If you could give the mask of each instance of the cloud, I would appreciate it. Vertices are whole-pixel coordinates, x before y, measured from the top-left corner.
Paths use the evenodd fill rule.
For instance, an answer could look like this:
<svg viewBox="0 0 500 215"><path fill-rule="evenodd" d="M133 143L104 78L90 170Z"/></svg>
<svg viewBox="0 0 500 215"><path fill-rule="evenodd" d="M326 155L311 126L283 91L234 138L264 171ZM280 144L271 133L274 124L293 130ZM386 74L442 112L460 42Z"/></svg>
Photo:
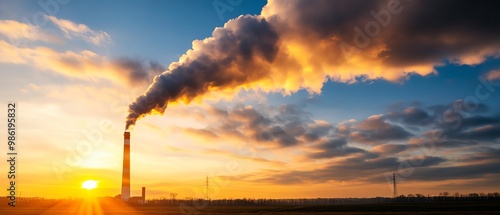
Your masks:
<svg viewBox="0 0 500 215"><path fill-rule="evenodd" d="M203 137L203 139L210 139L217 138L218 136L218 135L211 131L207 129L203 129L189 128L183 128L183 130L189 134Z"/></svg>
<svg viewBox="0 0 500 215"><path fill-rule="evenodd" d="M419 163L420 165L413 167L415 168L412 175L408 177L404 177L404 180L421 180L436 181L457 179L470 178L479 178L491 174L498 174L498 170L491 170L491 165L487 164L477 165L478 169L473 171L472 165L447 167L438 166L448 160L440 157L425 156L409 158L402 160L392 157L362 158L361 156L353 158L331 162L321 167L307 170L293 170L287 171L262 173L265 177L255 180L257 182L267 182L281 184L287 184L322 183L333 181L355 181L369 184L386 182L384 175L387 172L395 172L399 166L405 163ZM472 176L466 175L471 172ZM449 176L445 173L451 173ZM426 174L432 174L427 177ZM443 171L441 174L439 170Z"/></svg>
<svg viewBox="0 0 500 215"><path fill-rule="evenodd" d="M473 146L491 143L495 143L500 137L499 133L500 125L500 115L492 110L487 105L480 103L476 104L477 108L474 112L465 108L464 100L458 100L452 103L441 105L434 105L427 107L412 107L396 109L384 115L384 118L392 122L396 122L407 128L417 127L416 134L407 142L414 147L426 146L431 145L438 147L451 148L455 148Z"/></svg>
<svg viewBox="0 0 500 215"><path fill-rule="evenodd" d="M351 139L357 142L371 144L382 143L394 140L405 140L413 135L400 126L388 123L384 119L384 115L375 115L369 117L353 127L354 129L351 134Z"/></svg>
<svg viewBox="0 0 500 215"><path fill-rule="evenodd" d="M239 159L253 162L258 163L262 163L270 165L276 165L283 166L285 163L278 161L270 160L259 157L256 154L248 156L239 154L235 154L235 153L222 150L212 149L208 149L203 151L204 154L215 154L225 156L234 159Z"/></svg>
<svg viewBox="0 0 500 215"><path fill-rule="evenodd" d="M500 80L500 70L491 70L493 71L489 71L486 75L486 79L490 81L493 81Z"/></svg>
<svg viewBox="0 0 500 215"><path fill-rule="evenodd" d="M64 32L66 37L69 38L75 37L80 38L88 42L98 46L110 43L111 39L110 35L103 31L95 31L91 29L87 26L83 24L79 24L72 21L63 19L59 19L53 16L47 16L47 18L55 24L60 30Z"/></svg>
<svg viewBox="0 0 500 215"><path fill-rule="evenodd" d="M268 106L264 105L249 106L239 105L232 107L211 107L205 112L207 128L193 130L197 130L193 134L205 137L205 133L216 134L219 139L237 138L228 142L245 142L258 149L266 151L261 160L246 159L253 162L264 163L271 161L266 154L281 153L285 150L294 151L286 158L293 161L277 170L256 169L252 174L238 175L238 180L243 180L261 183L290 184L306 184L351 181L361 184L386 183L385 173L398 172L401 181L430 181L435 182L484 178L500 174L489 164L498 162L497 127L491 126L499 123L498 115L492 114L493 110L483 104L480 112L467 112L458 106L458 112L463 115L461 128L453 129L446 122L442 121L440 115L446 111L439 107L453 108L452 104L425 106L420 104L412 106L403 105L386 113L375 115L359 120L351 120L334 124L320 120L315 120L313 115L297 105ZM443 132L448 137L438 140L433 139L436 132ZM404 128L415 126L419 128L412 133L407 132ZM283 137L289 138L292 142L285 141ZM423 116L425 119L419 119L415 116ZM468 134L467 138L459 137ZM190 131L194 129L185 128ZM460 153L449 153L459 151Z"/></svg>
<svg viewBox="0 0 500 215"><path fill-rule="evenodd" d="M387 114L387 118L391 120L396 122L400 122L409 125L417 125L421 126L423 125L427 125L433 122L434 118L425 111L419 108L415 107L408 107L402 111L392 112Z"/></svg>
<svg viewBox="0 0 500 215"><path fill-rule="evenodd" d="M397 17L391 24L398 34L392 34L388 36L386 41L387 48L381 55L386 57L385 61L395 64L407 65L411 63L436 62L440 59L447 59L454 60L458 63L472 65L483 62L487 56L498 56L499 39L495 37L500 33L498 22L492 20L498 20L500 17L491 7L496 6L485 2L478 2L458 1L446 0L448 1L432 2L428 1L408 2L407 11L403 11L400 17Z"/></svg>
<svg viewBox="0 0 500 215"><path fill-rule="evenodd" d="M408 145L394 144L381 144L383 145L378 145L373 147L370 151L370 152L375 153L382 155L394 155L398 153L402 152L408 149L409 148Z"/></svg>
<svg viewBox="0 0 500 215"><path fill-rule="evenodd" d="M500 138L500 124L495 124L491 125L487 125L474 128L466 131L464 131L451 135L452 138L470 140L475 140L492 141L496 140Z"/></svg>
<svg viewBox="0 0 500 215"><path fill-rule="evenodd" d="M333 130L332 125L326 121L318 120L314 120L310 118L311 114L305 111L301 107L294 105L268 106L263 105L253 106L236 105L232 107L216 107L210 106L206 111L204 121L208 126L200 131L200 128L186 128L186 131L199 136L207 136L203 134L209 132L223 139L235 137L236 141L251 142L270 149L275 148L286 148L296 146L303 144L311 144L320 141L325 141L331 137L330 134ZM194 130L198 132L191 132Z"/></svg>
<svg viewBox="0 0 500 215"><path fill-rule="evenodd" d="M347 140L343 139L330 139L314 147L314 149L319 150L321 151L317 152L313 152L308 154L307 157L310 159L322 159L327 158L327 159L339 157L343 157L347 156L351 154L361 153L363 154L368 153L364 150L359 148L348 146Z"/></svg>
<svg viewBox="0 0 500 215"><path fill-rule="evenodd" d="M499 162L492 162L490 163L475 164L467 165L455 166L439 167L419 168L412 174L409 180L428 181L435 181L457 179L466 179L485 178L489 175L496 175L500 174L500 169L498 168Z"/></svg>
<svg viewBox="0 0 500 215"><path fill-rule="evenodd" d="M0 20L0 34L6 37L9 41L3 40L0 36L0 63L21 64L29 65L35 68L53 72L66 77L92 81L109 80L127 86L145 85L151 82L155 76L167 70L167 68L155 61L147 61L125 57L114 59L107 57L86 49L79 51L60 51L44 46L29 44L18 44L18 41L22 39L32 41L56 42L59 39L57 35L49 34L47 30L41 29L40 27L12 20ZM83 24L78 24L68 20L58 19L50 15L48 19L55 23L65 34L67 38L77 37L97 45L109 43L110 39L109 35L105 32L92 30Z"/></svg>
<svg viewBox="0 0 500 215"><path fill-rule="evenodd" d="M445 115L449 120L449 122L442 122L435 124L439 131L441 131L449 140L462 142L465 141L494 141L500 138L500 115L478 115L480 114L473 115L469 114L465 114L461 112L454 112L453 114ZM425 136L429 136L433 134L429 134Z"/></svg>
<svg viewBox="0 0 500 215"><path fill-rule="evenodd" d="M486 147L478 147L472 150L476 153L472 156L462 158L458 159L463 162L482 162L489 161L500 162L500 148Z"/></svg>
<svg viewBox="0 0 500 215"><path fill-rule="evenodd" d="M400 162L405 163L410 163L419 168L423 167L434 166L435 166L447 161L447 159L439 157L429 156L424 156L417 156L406 159Z"/></svg>
<svg viewBox="0 0 500 215"><path fill-rule="evenodd" d="M497 15L495 2L461 2L454 1L432 2L396 1L390 0L370 2L358 1L313 0L305 1L270 0L263 9L261 15L239 17L229 21L223 27L214 29L211 37L201 40L195 40L192 47L178 61L171 64L168 71L156 77L144 95L131 103L126 127L135 124L136 120L152 112L163 113L169 103L180 101L187 102L203 97L209 92L236 92L242 89L257 89L267 92L278 92L289 94L304 88L311 93L320 93L325 80L353 83L359 76L369 80L382 79L400 83L411 74L426 75L435 72L434 67L449 63L475 65L483 62L486 58L499 56L500 44L500 28Z"/></svg>
<svg viewBox="0 0 500 215"><path fill-rule="evenodd" d="M267 177L255 180L258 182L267 182L279 184L297 184L320 183L335 181L366 181L367 176L378 175L384 177L380 174L391 170L399 165L397 158L375 158L373 159L348 159L341 161L337 161L314 169L306 170L296 170L266 173Z"/></svg>
<svg viewBox="0 0 500 215"><path fill-rule="evenodd" d="M329 122L324 121L320 120L316 120L314 124L312 124L308 125L308 129L305 130L308 130L304 133L304 137L306 141L315 141L325 136L326 136L332 131L333 127Z"/></svg>
<svg viewBox="0 0 500 215"><path fill-rule="evenodd" d="M287 147L296 145L302 141L298 139L304 134L308 123L311 120L304 116L306 113L295 115L301 111L290 105L284 105L277 108L270 108L270 112L259 111L251 106L237 106L228 110L216 109L214 112L219 114L216 121L212 122L209 128L216 133L233 136L247 140L251 140L263 144L269 144L275 147Z"/></svg>
<svg viewBox="0 0 500 215"><path fill-rule="evenodd" d="M345 58L335 53L343 53L341 45L346 44L357 49L357 53L350 54L351 63L359 63L363 66L348 65L351 67L364 70L369 78L380 77L392 80L404 77L406 73L412 71L424 75L433 71L433 66L441 64L443 60L450 59L462 64L478 64L485 60L485 56L498 56L499 36L498 24L491 15L495 13L493 4L449 1L432 2L394 1L380 1L367 3L360 1L335 1L321 0L288 2L284 0L277 0L268 2L262 13L274 25L285 31L286 38L298 44L305 50L317 50L312 59L322 65L327 66L326 59L330 59L330 64L342 64ZM308 49L304 44L313 40L317 42ZM343 77L341 73L339 79L344 80L352 77ZM386 72L376 70L386 68ZM412 68L407 71L403 68ZM309 10L303 10L306 6ZM492 15L498 19L497 15Z"/></svg>
<svg viewBox="0 0 500 215"><path fill-rule="evenodd" d="M426 137L424 132L424 136L416 138L411 138L408 142L409 145L414 148L422 148L430 146L434 146L438 148L457 148L470 146L474 146L480 144L476 141L466 140L450 139L434 140L431 138L435 135L428 135L431 137Z"/></svg>
<svg viewBox="0 0 500 215"><path fill-rule="evenodd" d="M99 80L103 79L108 80L115 81L126 86L144 85L151 81L153 77L166 70L163 66L155 62L145 62L135 59L127 58L109 59L105 56L102 56L88 50L77 52L72 51L60 52L46 47L40 46L33 48L20 48L1 40L0 41L0 63L24 64L65 76L66 77L87 80Z"/></svg>
<svg viewBox="0 0 500 215"><path fill-rule="evenodd" d="M15 40L26 39L32 41L36 41L38 40L43 41L51 41L55 40L55 37L42 31L38 26L31 25L13 20L0 20L0 34L5 36L11 40Z"/></svg>
<svg viewBox="0 0 500 215"><path fill-rule="evenodd" d="M431 144L437 147L455 148L494 143L500 136L500 115L491 115L488 106L481 104L483 112L464 112L457 120L459 126L455 127L453 123L442 119L446 110L436 109L437 105L426 107L407 107L396 109L384 114L373 115L359 121L351 120L335 124L320 120L315 120L312 115L296 105L268 106L248 106L238 105L234 107L220 108L212 108L209 113L213 118L208 121L209 126L205 129L222 136L229 136L244 140L250 140L256 143L276 147L305 146L310 157L323 158L343 157L355 153L363 153L367 156L377 154L381 156L397 154L406 150ZM362 144L362 147L373 147L368 151L364 148L359 149L350 144ZM416 127L420 128L411 132L405 129ZM452 105L439 105L443 107L455 107ZM459 107L457 114L462 114ZM402 143L409 143L403 146Z"/></svg>

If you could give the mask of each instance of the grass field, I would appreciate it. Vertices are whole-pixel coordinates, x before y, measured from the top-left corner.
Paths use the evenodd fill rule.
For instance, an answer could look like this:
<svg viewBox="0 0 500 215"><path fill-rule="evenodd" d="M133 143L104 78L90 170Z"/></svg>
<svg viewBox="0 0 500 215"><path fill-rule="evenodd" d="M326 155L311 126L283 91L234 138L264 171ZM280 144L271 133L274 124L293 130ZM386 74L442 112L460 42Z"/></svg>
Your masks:
<svg viewBox="0 0 500 215"><path fill-rule="evenodd" d="M500 214L500 202L482 202L438 203L398 204L344 205L320 206L214 206L210 206L197 209L193 207L161 206L134 206L128 205L119 201L112 201L83 200L79 201L59 201L48 204L33 204L19 205L15 208L4 206L0 207L0 214L11 215L31 215L37 214L60 215L78 214L85 215L97 214L116 215L128 214L132 215L139 214L165 215L198 214L225 215L245 214L274 215L297 215L301 214L336 215L347 214L345 215L366 214L404 214L404 215L417 214Z"/></svg>

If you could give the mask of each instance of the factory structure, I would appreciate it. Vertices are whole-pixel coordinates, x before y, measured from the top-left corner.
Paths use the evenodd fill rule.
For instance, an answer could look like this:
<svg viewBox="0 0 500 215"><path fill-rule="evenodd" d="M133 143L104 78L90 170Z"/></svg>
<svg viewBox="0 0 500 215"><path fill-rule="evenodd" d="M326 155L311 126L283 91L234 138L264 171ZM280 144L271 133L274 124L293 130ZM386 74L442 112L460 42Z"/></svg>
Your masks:
<svg viewBox="0 0 500 215"><path fill-rule="evenodd" d="M143 204L147 202L145 200L146 188L142 186L142 195L137 197L131 197L130 184L130 132L125 130L124 135L124 142L123 161L122 178L121 191L120 198L124 201L132 202L137 203Z"/></svg>

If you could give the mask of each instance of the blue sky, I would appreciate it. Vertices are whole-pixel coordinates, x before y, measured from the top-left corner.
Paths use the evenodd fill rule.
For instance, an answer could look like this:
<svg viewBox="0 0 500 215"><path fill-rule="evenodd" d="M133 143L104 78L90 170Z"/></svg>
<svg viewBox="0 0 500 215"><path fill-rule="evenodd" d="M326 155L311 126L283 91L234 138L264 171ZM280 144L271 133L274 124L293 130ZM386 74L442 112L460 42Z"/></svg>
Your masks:
<svg viewBox="0 0 500 215"><path fill-rule="evenodd" d="M191 47L191 42L196 39L202 39L210 36L215 27L222 27L226 21L244 14L259 14L266 1L243 1L234 7L223 1L221 2L232 7L232 11L226 11L221 13L223 20L221 20L211 1L197 0L193 1L173 0L160 2L154 1L123 1L120 5L113 1L71 1L67 4L61 5L57 17L74 21L78 23L84 23L92 29L104 29L113 36L113 42L107 51L116 56L126 56L157 60L167 64L178 59L178 57ZM6 1L2 2L9 7L2 7L1 19L14 19L19 20L26 16L32 23L33 14L44 10L38 4L34 4L30 1L19 1L15 3Z"/></svg>
<svg viewBox="0 0 500 215"><path fill-rule="evenodd" d="M209 37L215 27L222 27L227 20L246 14L259 14L267 1L243 1L235 7L226 2L220 1L234 10L222 12L223 21L219 17L217 11L213 5L214 1L192 1L188 2L179 0L162 2L146 1L125 1L119 5L112 1L85 2L72 0L69 4L60 6L58 17L80 23L84 23L92 29L104 29L113 36L113 42L103 49L97 47L102 53L115 57L129 57L157 61L164 65L177 60L184 52L190 48L193 40ZM276 105L283 103L303 103L306 99L314 98L307 107L314 114L324 113L330 120L346 120L346 118L332 115L338 115L359 118L383 112L392 104L401 103L419 102L429 105L445 102L450 103L473 94L475 88L479 83L476 79L481 75L498 67L498 60L490 59L483 64L471 66L466 65L462 66L450 64L436 67L437 73L422 77L418 75L411 76L400 83L393 83L383 80L370 80L353 84L338 83L327 81L323 87L321 95L311 95L304 90L292 95L284 97L279 93L269 95L271 104ZM32 14L42 10L41 5L33 4L29 1L19 1L14 4L8 2L10 10L5 6L0 17L4 19L21 19L26 16L31 22ZM62 51L68 47L83 50L82 43L72 44L65 43L59 46ZM499 97L495 93L490 100L494 100ZM486 103L496 105L488 100ZM378 96L368 96L374 94Z"/></svg>

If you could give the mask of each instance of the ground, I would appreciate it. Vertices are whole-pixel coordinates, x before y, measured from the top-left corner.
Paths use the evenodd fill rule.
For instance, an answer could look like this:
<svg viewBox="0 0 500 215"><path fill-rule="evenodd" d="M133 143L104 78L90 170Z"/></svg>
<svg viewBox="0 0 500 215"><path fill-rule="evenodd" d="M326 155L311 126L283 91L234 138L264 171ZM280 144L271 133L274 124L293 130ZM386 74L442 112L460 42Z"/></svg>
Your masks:
<svg viewBox="0 0 500 215"><path fill-rule="evenodd" d="M57 201L37 203L21 203L14 208L4 205L0 206L0 214L17 215L33 215L37 214L60 215L74 214L89 215L93 214L118 215L123 215L127 214L134 215L182 215L187 214L234 215L238 214L273 215L296 215L305 214L331 215L384 214L404 214L402 215L424 214L500 214L500 202L496 201L484 202L465 202L443 203L390 204L352 205L310 206L218 206L198 207L198 210L194 207L164 206L151 206L129 205L119 201L109 200L66 200L64 201Z"/></svg>

